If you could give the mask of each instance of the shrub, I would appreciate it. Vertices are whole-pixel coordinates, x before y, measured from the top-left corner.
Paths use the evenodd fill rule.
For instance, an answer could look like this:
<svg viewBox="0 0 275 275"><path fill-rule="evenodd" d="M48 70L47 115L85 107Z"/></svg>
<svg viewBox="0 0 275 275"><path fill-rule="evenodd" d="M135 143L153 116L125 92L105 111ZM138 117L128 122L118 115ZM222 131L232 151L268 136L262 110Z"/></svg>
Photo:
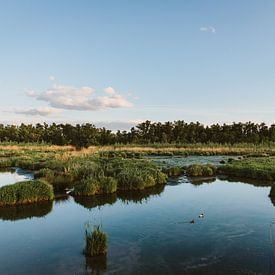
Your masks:
<svg viewBox="0 0 275 275"><path fill-rule="evenodd" d="M180 167L174 166L176 167L163 168L163 172L166 174L167 174L168 177L177 177L181 175L182 173L182 169Z"/></svg>
<svg viewBox="0 0 275 275"><path fill-rule="evenodd" d="M214 176L216 173L216 167L210 164L203 165L199 164L195 164L188 166L186 172L187 176L192 177L205 177Z"/></svg>
<svg viewBox="0 0 275 275"><path fill-rule="evenodd" d="M92 178L84 179L80 181L81 182L75 184L74 189L74 194L78 196L82 195L87 196L99 194L108 194L116 192L117 188L117 182L114 178L110 177L103 177L99 180Z"/></svg>
<svg viewBox="0 0 275 275"><path fill-rule="evenodd" d="M108 194L113 193L117 191L117 180L112 177L102 177L99 182L100 184L100 188L102 191L102 193Z"/></svg>
<svg viewBox="0 0 275 275"><path fill-rule="evenodd" d="M35 180L33 181L27 181L16 183L11 185L3 186L0 190L0 206L32 203L36 202L43 201L53 200L54 196L53 187L46 182L41 180Z"/></svg>
<svg viewBox="0 0 275 275"><path fill-rule="evenodd" d="M92 231L90 228L90 226L88 226L85 231L85 235L86 245L84 251L85 255L88 256L95 257L93 256L105 255L107 252L107 238L106 234L102 231L100 226L94 226L94 230Z"/></svg>
<svg viewBox="0 0 275 275"><path fill-rule="evenodd" d="M79 196L83 195L86 196L98 194L99 186L99 182L96 180L92 178L87 178L89 179L84 179L79 182L78 183L74 185L74 195Z"/></svg>

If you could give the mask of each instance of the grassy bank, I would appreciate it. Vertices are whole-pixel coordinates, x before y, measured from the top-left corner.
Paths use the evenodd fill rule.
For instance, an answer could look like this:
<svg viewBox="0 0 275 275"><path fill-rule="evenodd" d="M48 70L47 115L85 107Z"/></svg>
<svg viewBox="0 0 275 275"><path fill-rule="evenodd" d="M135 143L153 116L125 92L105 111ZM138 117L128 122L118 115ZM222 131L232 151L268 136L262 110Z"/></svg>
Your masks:
<svg viewBox="0 0 275 275"><path fill-rule="evenodd" d="M219 167L218 169L218 173L221 174L243 178L259 179L260 180L275 181L275 157L247 157L249 158L244 158L240 160L232 160L231 162Z"/></svg>

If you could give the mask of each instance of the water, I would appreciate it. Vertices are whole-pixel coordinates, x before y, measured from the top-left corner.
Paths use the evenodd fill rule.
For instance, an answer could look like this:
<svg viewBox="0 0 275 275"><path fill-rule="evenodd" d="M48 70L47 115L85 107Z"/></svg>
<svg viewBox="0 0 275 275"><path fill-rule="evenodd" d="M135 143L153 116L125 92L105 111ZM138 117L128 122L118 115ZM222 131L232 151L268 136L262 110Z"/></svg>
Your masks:
<svg viewBox="0 0 275 275"><path fill-rule="evenodd" d="M192 184L188 179L182 177L177 180L177 184L171 184L137 193L125 193L117 195L91 197L93 198L76 200L71 197L61 199L52 203L45 203L33 206L0 209L0 274L85 274L98 271L110 274L257 274L275 274L274 257L270 238L275 238L275 224L272 226L272 220L275 216L275 209L269 197L270 187L264 186L262 182L252 184L218 179L211 183ZM84 224L88 221L101 224L108 237L108 252L107 259L86 259L82 252L84 245ZM201 212L205 212L205 218L199 220L198 216ZM195 218L195 224L188 223Z"/></svg>
<svg viewBox="0 0 275 275"><path fill-rule="evenodd" d="M186 156L188 157L176 156L171 157L163 156L150 156L147 158L154 160L156 163L171 166L177 166L181 167L199 163L204 164L210 163L211 164L216 165L220 165L220 161L226 161L229 159L238 159L238 156Z"/></svg>
<svg viewBox="0 0 275 275"><path fill-rule="evenodd" d="M0 187L18 182L22 181L29 180L33 179L33 173L24 170L19 168L11 168L13 169L5 170L0 171Z"/></svg>

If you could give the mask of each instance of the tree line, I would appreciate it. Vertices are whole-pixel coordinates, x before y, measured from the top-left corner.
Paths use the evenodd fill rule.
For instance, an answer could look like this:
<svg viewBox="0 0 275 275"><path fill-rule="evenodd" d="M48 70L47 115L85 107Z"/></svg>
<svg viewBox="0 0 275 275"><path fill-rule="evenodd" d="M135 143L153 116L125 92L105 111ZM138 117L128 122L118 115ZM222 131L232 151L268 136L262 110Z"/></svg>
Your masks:
<svg viewBox="0 0 275 275"><path fill-rule="evenodd" d="M133 127L128 131L121 131L113 132L105 128L98 128L89 123L72 125L70 124L45 124L28 125L24 124L18 125L6 125L0 124L0 142L37 143L45 143L57 145L72 145L79 148L94 145L132 144L148 144L161 143L174 144L217 143L224 144L247 143L253 143L257 144L271 142L275 142L275 124L269 126L264 123L259 124L251 122L243 123L221 124L215 124L206 126L198 122L194 123L188 123L182 120L171 122L152 122L148 120Z"/></svg>

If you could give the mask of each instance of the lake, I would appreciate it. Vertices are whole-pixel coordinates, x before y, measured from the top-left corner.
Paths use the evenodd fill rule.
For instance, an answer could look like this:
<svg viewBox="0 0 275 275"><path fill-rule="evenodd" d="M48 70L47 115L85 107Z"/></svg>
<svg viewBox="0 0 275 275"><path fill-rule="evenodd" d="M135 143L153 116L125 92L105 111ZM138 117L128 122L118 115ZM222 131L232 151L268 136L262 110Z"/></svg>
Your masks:
<svg viewBox="0 0 275 275"><path fill-rule="evenodd" d="M171 179L166 186L161 186L138 193L123 193L106 196L97 196L86 199L75 199L69 196L52 202L18 207L0 208L0 274L85 274L95 272L115 274L274 274L274 248L271 241L275 239L275 226L272 222L275 217L275 208L269 197L270 187L261 182L246 183L234 180L216 178L208 182L198 181L192 182L184 176L176 179ZM101 224L108 237L108 257L94 260L85 257L82 252L84 245L84 226L86 222ZM217 162L217 158L209 157L206 162ZM5 176L1 173L0 184L4 184ZM186 158L178 158L179 163L186 162ZM201 157L195 157L196 162L200 162ZM204 218L197 217L203 212ZM194 223L189 222L194 219Z"/></svg>

